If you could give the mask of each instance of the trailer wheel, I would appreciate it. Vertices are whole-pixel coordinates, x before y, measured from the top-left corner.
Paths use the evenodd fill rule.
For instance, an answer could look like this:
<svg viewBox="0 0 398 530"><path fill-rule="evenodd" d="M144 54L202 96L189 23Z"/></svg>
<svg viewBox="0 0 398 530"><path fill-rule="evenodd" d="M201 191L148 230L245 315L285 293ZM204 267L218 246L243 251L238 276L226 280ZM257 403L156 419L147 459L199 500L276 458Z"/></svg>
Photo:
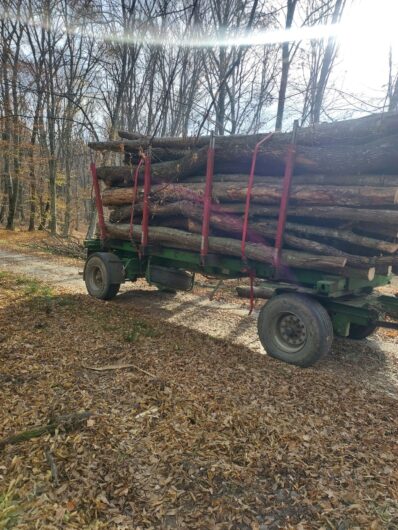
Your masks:
<svg viewBox="0 0 398 530"><path fill-rule="evenodd" d="M365 338L369 336L374 333L378 326L374 324L364 325L354 324L356 323L351 323L348 338L354 340L360 340Z"/></svg>
<svg viewBox="0 0 398 530"><path fill-rule="evenodd" d="M273 296L261 309L258 319L258 331L260 340L267 353L271 356L282 361L302 367L307 367L313 364L329 352L333 339L333 328L331 320L325 308L316 300L300 294L290 293Z"/></svg>
<svg viewBox="0 0 398 530"><path fill-rule="evenodd" d="M120 283L114 283L113 278L115 274L114 265L110 259L107 259L107 253L96 253L89 257L86 263L84 271L84 278L87 290L90 295L98 299L107 300L114 298L120 289Z"/></svg>

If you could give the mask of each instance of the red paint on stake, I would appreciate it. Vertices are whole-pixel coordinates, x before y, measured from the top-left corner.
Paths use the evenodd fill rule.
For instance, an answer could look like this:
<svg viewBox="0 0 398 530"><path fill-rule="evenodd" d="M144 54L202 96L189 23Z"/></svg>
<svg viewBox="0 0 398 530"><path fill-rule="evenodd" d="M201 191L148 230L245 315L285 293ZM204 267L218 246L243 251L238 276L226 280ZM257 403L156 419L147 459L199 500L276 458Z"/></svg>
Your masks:
<svg viewBox="0 0 398 530"><path fill-rule="evenodd" d="M287 215L288 206L290 195L291 185L296 155L296 137L298 125L297 121L294 122L292 141L288 148L282 192L275 243L275 248L274 265L277 271L280 269L284 235Z"/></svg>
<svg viewBox="0 0 398 530"><path fill-rule="evenodd" d="M212 134L207 154L207 162L206 177L203 212L201 247L200 252L202 264L204 266L204 260L208 253L208 242L210 218L211 213L212 191L212 186L214 171L215 147L215 140Z"/></svg>
<svg viewBox="0 0 398 530"><path fill-rule="evenodd" d="M270 133L260 141L256 145L254 150L251 164L251 168L249 178L246 198L246 202L244 214L244 219L242 233L241 247L242 259L245 259L245 248L247 236L248 228L249 214L251 195L253 185L254 181L254 176L257 157L258 151L260 146L270 140L274 133Z"/></svg>

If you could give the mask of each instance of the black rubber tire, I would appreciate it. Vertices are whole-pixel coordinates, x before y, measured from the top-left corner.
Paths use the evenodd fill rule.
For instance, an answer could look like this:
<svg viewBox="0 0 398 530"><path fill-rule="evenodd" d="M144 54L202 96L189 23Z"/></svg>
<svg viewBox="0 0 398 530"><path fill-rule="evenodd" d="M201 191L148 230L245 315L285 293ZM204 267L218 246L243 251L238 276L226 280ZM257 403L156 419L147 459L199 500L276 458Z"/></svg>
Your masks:
<svg viewBox="0 0 398 530"><path fill-rule="evenodd" d="M104 260L97 254L91 255L86 262L84 275L86 287L89 294L97 299L106 300L110 300L116 296L120 288L120 283L111 283L110 278L111 278L110 263Z"/></svg>
<svg viewBox="0 0 398 530"><path fill-rule="evenodd" d="M366 338L374 333L378 327L378 326L374 324L370 324L366 326L361 325L353 323L350 324L350 329L349 334L347 338L354 340L361 340Z"/></svg>
<svg viewBox="0 0 398 530"><path fill-rule="evenodd" d="M316 300L301 294L288 293L274 296L261 309L258 319L258 332L260 341L268 355L284 362L302 367L307 367L312 365L328 353L333 341L333 328L331 320L325 308ZM296 337L292 335L292 326L286 323L290 320L295 325L300 336L297 344L288 344L289 339L295 341ZM280 335L285 332L285 337Z"/></svg>

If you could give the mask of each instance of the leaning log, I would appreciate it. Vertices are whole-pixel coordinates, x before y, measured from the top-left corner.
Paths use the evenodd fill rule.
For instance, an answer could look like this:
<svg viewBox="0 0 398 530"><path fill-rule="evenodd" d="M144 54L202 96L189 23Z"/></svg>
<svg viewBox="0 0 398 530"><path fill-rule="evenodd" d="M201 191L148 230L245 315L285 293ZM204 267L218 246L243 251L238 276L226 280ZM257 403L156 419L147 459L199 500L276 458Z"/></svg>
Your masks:
<svg viewBox="0 0 398 530"><path fill-rule="evenodd" d="M342 272L348 260L344 257L315 255L291 250L284 250L282 253L282 263L284 267L317 270L335 271L337 273ZM159 243L176 248L180 248L188 250L199 251L201 246L201 236L197 234L192 234L184 231L171 228L161 227L149 227L149 241L153 243ZM223 255L241 257L241 242L235 239L222 237L209 237L209 251ZM247 259L269 264L273 264L274 254L274 248L250 242L246 244L246 255ZM121 239L130 240L130 224L116 224L106 223L106 229L109 236ZM141 236L141 226L133 226L133 238L140 240Z"/></svg>

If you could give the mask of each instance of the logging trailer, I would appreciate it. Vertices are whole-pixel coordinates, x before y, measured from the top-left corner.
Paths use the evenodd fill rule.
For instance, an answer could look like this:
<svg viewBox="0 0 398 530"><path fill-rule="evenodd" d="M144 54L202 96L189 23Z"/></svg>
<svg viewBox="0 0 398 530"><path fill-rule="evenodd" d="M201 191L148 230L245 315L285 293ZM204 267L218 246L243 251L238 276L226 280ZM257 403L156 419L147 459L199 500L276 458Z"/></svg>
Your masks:
<svg viewBox="0 0 398 530"><path fill-rule="evenodd" d="M216 254L208 252L209 223L211 208L211 195L214 161L214 138L209 142L202 228L201 248L196 251L182 249L148 241L149 209L149 198L151 186L150 152L145 158L144 187L141 241L114 239L107 236L100 188L94 162L91 167L99 225L99 235L95 238L86 240L87 257L83 276L89 295L105 301L116 296L122 283L143 278L160 289L189 291L193 286L195 272L222 279L250 278L251 296L250 304L253 309L253 278L263 280L265 286L272 288L274 293L270 300L263 306L258 315L258 333L261 344L269 355L285 362L303 367L311 365L328 353L331 347L334 335L351 339L363 339L370 335L379 327L398 329L398 322L384 320L385 314L398 320L398 297L385 295L375 292L375 288L390 284L392 277L391 267L383 274L375 274L371 280L348 274L344 276L337 273L295 268L289 270L281 264L281 256L295 156L295 132L288 150L276 236L273 264L247 259L245 255L251 192L253 184L258 147L272 136L268 135L255 147L249 178L241 246L241 257Z"/></svg>

